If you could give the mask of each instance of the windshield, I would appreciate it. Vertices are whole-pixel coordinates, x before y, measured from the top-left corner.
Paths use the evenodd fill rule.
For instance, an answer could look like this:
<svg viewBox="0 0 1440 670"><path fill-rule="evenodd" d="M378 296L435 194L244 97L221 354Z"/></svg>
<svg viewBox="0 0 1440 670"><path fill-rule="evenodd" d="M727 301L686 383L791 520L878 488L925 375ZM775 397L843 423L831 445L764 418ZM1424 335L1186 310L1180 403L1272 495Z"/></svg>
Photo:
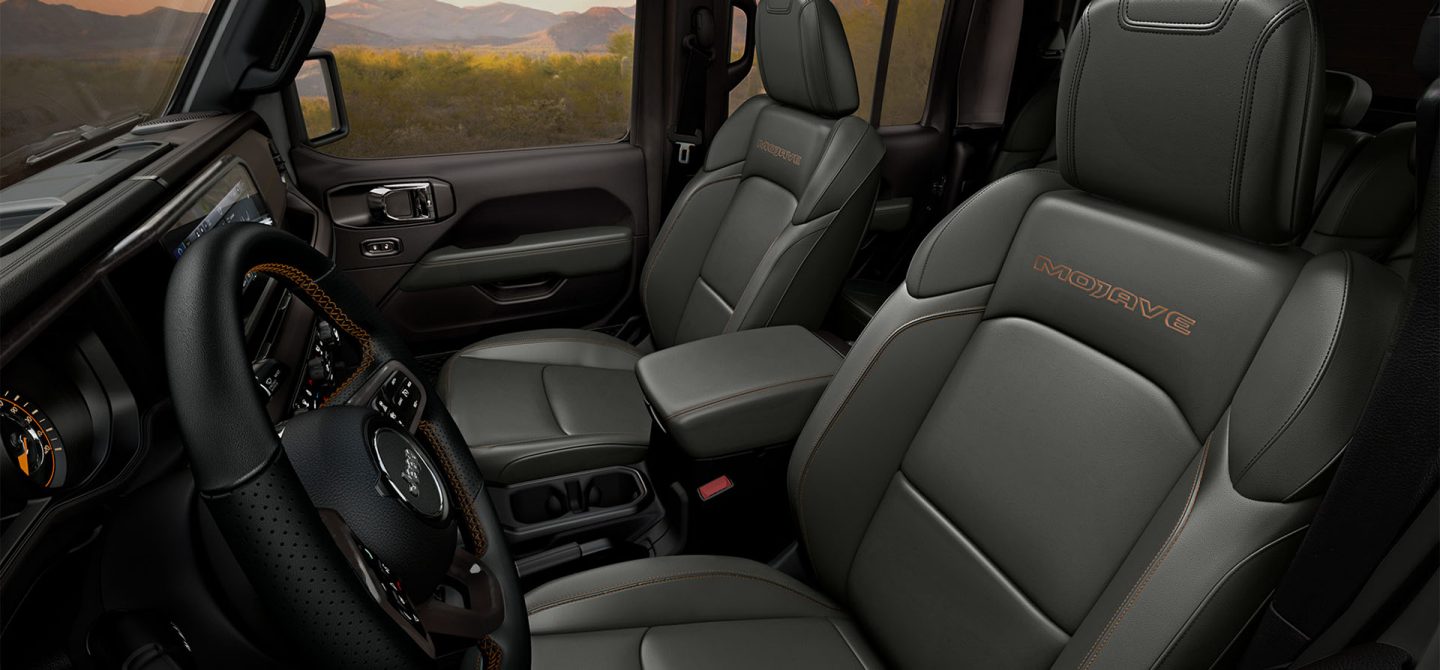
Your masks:
<svg viewBox="0 0 1440 670"><path fill-rule="evenodd" d="M5 93L0 99L0 185L8 185L45 166L48 158L164 111L213 1L209 0L0 0L0 77Z"/></svg>

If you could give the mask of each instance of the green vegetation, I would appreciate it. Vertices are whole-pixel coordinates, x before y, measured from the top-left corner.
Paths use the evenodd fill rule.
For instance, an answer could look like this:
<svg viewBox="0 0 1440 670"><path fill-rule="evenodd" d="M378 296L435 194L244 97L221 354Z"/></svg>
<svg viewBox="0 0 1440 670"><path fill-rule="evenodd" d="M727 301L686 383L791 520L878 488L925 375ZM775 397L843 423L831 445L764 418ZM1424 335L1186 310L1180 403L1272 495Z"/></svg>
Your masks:
<svg viewBox="0 0 1440 670"><path fill-rule="evenodd" d="M924 110L945 3L944 0L904 0L898 7L886 80L881 119L882 125L912 124L920 121Z"/></svg>
<svg viewBox="0 0 1440 670"><path fill-rule="evenodd" d="M541 55L453 49L379 49L343 46L335 50L350 126L349 137L326 147L326 152L349 157L401 156L529 147L619 140L628 130L631 100L633 33L627 30L612 34L606 54L557 53ZM309 128L329 128L328 109L323 99L305 98L302 102Z"/></svg>
<svg viewBox="0 0 1440 670"><path fill-rule="evenodd" d="M519 52L500 48L435 46L391 48L344 46L334 48L350 124L350 137L324 148L328 152L345 157L379 157L432 154L615 141L624 136L629 126L632 78L633 31L626 29L612 34L605 53ZM923 111L945 0L902 0L899 5L887 76L882 122L888 125L918 122ZM838 3L854 61L860 93L859 116L869 119L886 5L882 0L851 0ZM302 97L307 126L320 133L329 128L329 110L322 98ZM731 111L746 99L765 92L757 67L730 94ZM732 40L732 57L738 57L737 44Z"/></svg>
<svg viewBox="0 0 1440 670"><path fill-rule="evenodd" d="M886 125L910 124L920 121L924 108L945 0L901 0L898 6L883 99L882 122ZM882 0L853 0L849 2L835 2L841 16L855 68L860 97L857 115L868 120L872 111L872 102L878 66L886 3ZM731 112L749 98L764 92L758 68L753 68L746 78L731 91L729 100ZM732 45L732 60L739 56Z"/></svg>

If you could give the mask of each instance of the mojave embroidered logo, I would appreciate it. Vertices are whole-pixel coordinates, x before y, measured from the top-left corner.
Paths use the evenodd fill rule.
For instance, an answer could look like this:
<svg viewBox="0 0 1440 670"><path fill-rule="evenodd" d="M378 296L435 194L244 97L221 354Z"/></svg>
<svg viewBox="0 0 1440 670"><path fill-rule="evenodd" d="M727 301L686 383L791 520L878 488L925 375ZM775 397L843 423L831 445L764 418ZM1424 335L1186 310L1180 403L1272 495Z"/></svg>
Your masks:
<svg viewBox="0 0 1440 670"><path fill-rule="evenodd" d="M755 147L764 152L797 166L801 164L802 158L799 154L779 146L766 140L760 139Z"/></svg>
<svg viewBox="0 0 1440 670"><path fill-rule="evenodd" d="M1032 266L1033 270L1046 274L1086 293L1094 299L1107 301L1121 306L1150 320L1160 320L1169 329L1186 336L1191 335L1197 320L1171 308L1158 304L1143 296L1062 264L1057 264L1047 256L1037 255Z"/></svg>

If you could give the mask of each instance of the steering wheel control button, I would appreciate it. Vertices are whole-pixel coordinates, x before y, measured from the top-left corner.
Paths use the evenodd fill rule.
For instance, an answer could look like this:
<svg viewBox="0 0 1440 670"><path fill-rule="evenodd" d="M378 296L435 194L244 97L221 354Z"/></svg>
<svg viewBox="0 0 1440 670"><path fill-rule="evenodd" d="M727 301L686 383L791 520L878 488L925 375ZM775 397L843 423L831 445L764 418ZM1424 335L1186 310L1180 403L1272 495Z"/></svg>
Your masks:
<svg viewBox="0 0 1440 670"><path fill-rule="evenodd" d="M372 572L378 578L385 597L400 615L410 623L418 626L421 622L413 603L406 593L402 582L394 573L390 567L367 547L357 539L356 543L360 550L365 561Z"/></svg>
<svg viewBox="0 0 1440 670"><path fill-rule="evenodd" d="M448 498L436 468L422 448L407 434L389 427L383 427L376 430L373 439L374 454L382 476L388 487L404 505L425 519L439 521L448 515Z"/></svg>
<svg viewBox="0 0 1440 670"><path fill-rule="evenodd" d="M285 365L273 358L264 358L252 364L252 371L260 388L267 398L271 397L284 379L288 370Z"/></svg>
<svg viewBox="0 0 1440 670"><path fill-rule="evenodd" d="M393 405L382 396L376 397L372 404L372 408L382 415L393 421L403 424L408 423L403 421Z"/></svg>
<svg viewBox="0 0 1440 670"><path fill-rule="evenodd" d="M418 383L402 371L394 371L381 387L372 405L378 412L403 425L408 426L413 422L420 408L421 394Z"/></svg>

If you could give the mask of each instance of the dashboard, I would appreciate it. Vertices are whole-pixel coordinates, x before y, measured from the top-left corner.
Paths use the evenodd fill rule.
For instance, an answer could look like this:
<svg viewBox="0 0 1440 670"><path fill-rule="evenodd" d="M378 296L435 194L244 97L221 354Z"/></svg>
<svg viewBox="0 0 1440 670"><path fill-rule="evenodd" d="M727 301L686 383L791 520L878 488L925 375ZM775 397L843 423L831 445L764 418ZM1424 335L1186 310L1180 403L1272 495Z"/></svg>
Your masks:
<svg viewBox="0 0 1440 670"><path fill-rule="evenodd" d="M141 535L173 522L184 537L200 534L173 551L206 553L196 563L224 571L227 559L197 527L193 488L169 407L170 390L165 377L163 317L166 288L175 262L201 237L225 226L264 225L287 230L329 255L332 239L329 219L288 184L284 167L258 116L242 114L146 124L73 160L72 178L49 184L56 192L44 193L25 181L0 192L0 217L5 221L0 256L0 447L0 626L5 636L37 641L65 633L69 626L53 626L56 617L86 617L85 608L56 610L55 592L68 592L100 611L151 607L172 610L192 594L159 595L139 586L77 572L71 563L88 552L114 552L115 537ZM242 282L243 329L256 377L256 390L276 423L313 407L358 360L358 347L267 276L249 276ZM0 665L20 667L43 663L43 659L15 657L46 646L40 642L25 646L7 644ZM142 571L169 560L153 554L176 542L151 543L152 553L129 563ZM178 487L173 501L158 505L142 501L169 486ZM211 603L195 606L197 612L220 609ZM74 640L55 639L56 647L74 646Z"/></svg>

